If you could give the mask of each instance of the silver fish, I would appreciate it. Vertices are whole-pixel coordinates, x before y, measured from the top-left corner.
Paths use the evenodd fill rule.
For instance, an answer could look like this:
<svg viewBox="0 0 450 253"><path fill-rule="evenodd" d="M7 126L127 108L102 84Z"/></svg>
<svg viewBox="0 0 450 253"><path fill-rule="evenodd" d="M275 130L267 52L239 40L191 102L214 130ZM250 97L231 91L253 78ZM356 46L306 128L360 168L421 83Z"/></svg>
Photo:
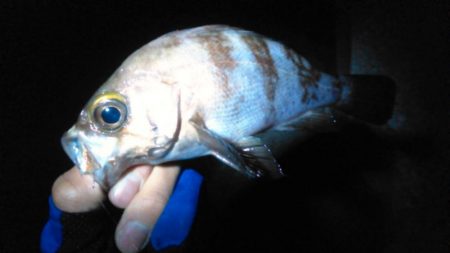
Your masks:
<svg viewBox="0 0 450 253"><path fill-rule="evenodd" d="M142 163L157 164L211 155L251 178L257 178L262 176L277 177L284 174L267 146L255 134L271 129L285 130L299 117L311 110L335 104L345 100L351 92L351 87L331 75L317 71L307 60L280 43L253 32L222 25L210 25L168 33L145 45L128 57L118 69L98 90L83 109L76 124L63 135L62 144L66 152L83 173L93 174L96 181L107 189L116 183L129 166Z"/></svg>

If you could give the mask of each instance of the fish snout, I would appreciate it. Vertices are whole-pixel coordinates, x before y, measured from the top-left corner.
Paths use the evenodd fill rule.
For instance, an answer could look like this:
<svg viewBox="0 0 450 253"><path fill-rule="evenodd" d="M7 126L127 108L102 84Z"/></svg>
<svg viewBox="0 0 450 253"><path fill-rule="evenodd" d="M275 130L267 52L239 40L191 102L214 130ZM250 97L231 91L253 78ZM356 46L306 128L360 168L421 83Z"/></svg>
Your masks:
<svg viewBox="0 0 450 253"><path fill-rule="evenodd" d="M61 139L61 143L65 152L79 169L80 169L81 173L86 174L92 174L95 170L100 168L100 167L95 158L82 142L80 139L78 131L74 128L72 128L66 132Z"/></svg>

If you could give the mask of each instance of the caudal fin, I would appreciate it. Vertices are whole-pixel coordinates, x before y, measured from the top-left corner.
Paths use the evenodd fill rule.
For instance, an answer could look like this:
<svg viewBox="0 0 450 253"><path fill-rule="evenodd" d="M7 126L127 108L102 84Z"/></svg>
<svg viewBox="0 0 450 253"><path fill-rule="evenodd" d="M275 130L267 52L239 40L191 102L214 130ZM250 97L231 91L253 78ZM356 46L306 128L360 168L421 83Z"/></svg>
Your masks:
<svg viewBox="0 0 450 253"><path fill-rule="evenodd" d="M395 82L390 78L385 76L367 75L345 75L339 76L339 80L343 88L342 98L335 106L335 108L358 119L366 121L375 124L384 124L391 117L394 105L396 91Z"/></svg>

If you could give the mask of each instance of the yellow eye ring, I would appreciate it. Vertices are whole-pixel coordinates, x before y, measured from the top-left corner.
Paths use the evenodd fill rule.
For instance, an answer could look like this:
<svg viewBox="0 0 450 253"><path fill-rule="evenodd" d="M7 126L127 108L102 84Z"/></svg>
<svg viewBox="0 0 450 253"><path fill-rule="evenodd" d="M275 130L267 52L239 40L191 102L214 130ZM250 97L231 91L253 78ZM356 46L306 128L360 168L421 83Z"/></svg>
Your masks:
<svg viewBox="0 0 450 253"><path fill-rule="evenodd" d="M94 99L88 108L88 114L93 125L96 129L105 132L114 132L120 129L125 123L127 119L128 113L126 99L119 93L109 91L111 92L105 92L95 97Z"/></svg>

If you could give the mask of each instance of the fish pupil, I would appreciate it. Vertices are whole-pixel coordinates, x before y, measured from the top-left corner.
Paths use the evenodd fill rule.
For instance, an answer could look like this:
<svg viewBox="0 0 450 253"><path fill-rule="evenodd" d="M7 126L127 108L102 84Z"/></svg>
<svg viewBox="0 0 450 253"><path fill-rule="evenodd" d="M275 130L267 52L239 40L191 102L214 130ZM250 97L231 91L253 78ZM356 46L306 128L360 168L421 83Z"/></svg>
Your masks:
<svg viewBox="0 0 450 253"><path fill-rule="evenodd" d="M113 124L118 122L119 121L121 116L121 112L117 108L112 106L104 107L101 113L101 116L104 122L109 124Z"/></svg>

